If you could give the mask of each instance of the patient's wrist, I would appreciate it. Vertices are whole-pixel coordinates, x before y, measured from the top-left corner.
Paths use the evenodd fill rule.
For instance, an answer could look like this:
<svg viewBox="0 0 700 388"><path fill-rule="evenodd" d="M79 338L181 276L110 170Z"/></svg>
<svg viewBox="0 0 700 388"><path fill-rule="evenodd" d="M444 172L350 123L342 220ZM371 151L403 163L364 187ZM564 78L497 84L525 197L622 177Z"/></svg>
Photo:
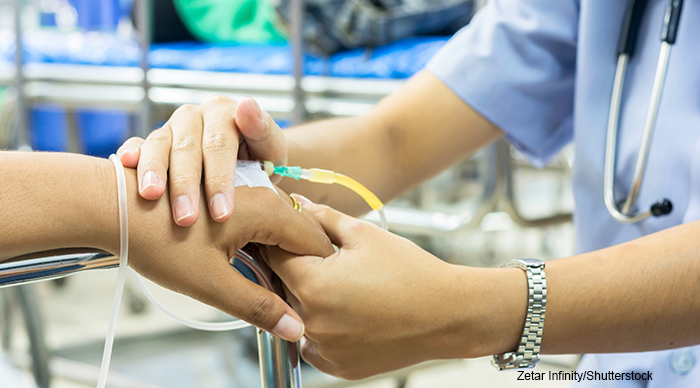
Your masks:
<svg viewBox="0 0 700 388"><path fill-rule="evenodd" d="M93 187L90 188L89 200L85 209L94 227L93 233L88 237L90 246L99 249L115 254L119 254L119 226L118 203L116 173L114 166L108 159L94 158L91 162L87 176L93 177L94 181ZM129 183L130 177L128 173L125 178Z"/></svg>

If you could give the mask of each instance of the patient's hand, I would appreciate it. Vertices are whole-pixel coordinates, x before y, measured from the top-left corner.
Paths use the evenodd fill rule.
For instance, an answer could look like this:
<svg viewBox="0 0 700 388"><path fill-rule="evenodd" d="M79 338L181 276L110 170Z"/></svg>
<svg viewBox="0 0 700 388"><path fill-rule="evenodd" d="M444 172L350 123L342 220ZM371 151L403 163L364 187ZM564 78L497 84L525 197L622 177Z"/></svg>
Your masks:
<svg viewBox="0 0 700 388"><path fill-rule="evenodd" d="M286 139L279 127L267 112L261 109L255 101L249 98L240 101L217 94L200 106L182 105L162 127L154 131L145 139L134 137L126 141L117 152L125 166L139 169L139 193L144 199L155 200L161 198L167 185L170 191L170 200L174 209L173 218L178 225L185 226L193 225L199 217L199 209L189 209L189 199L194 203L199 202L200 192L206 195L209 213L216 222L223 222L231 217L234 204L234 179L237 160L269 160L278 165L287 165L287 146ZM279 182L280 176L272 176L273 181ZM205 189L201 191L199 187L203 180Z"/></svg>
<svg viewBox="0 0 700 388"><path fill-rule="evenodd" d="M210 217L190 227L180 227L173 222L168 194L155 201L147 201L138 195L135 170L126 169L129 203L130 253L129 265L142 275L169 289L185 294L291 341L298 340L302 334L301 319L280 297L252 283L239 274L230 266L229 261L236 251L249 242L256 242L268 245L277 245L281 248L294 253L327 256L334 252L329 239L316 221L293 209L290 198L278 189L280 196L267 188L236 187L236 206L230 219L225 223L214 222ZM118 255L118 238L112 238L110 250ZM199 204L200 211L205 211L204 194ZM115 219L115 230L118 223Z"/></svg>
<svg viewBox="0 0 700 388"><path fill-rule="evenodd" d="M162 285L211 305L289 340L301 338L302 328L298 315L277 296L240 276L228 263L235 251L251 241L271 245L299 254L330 255L333 249L328 238L316 222L293 209L290 198L284 193L278 194L267 188L237 187L238 204L227 222L202 221L189 228L178 227L173 221L167 195L156 201L144 200L137 191L136 170L126 169L126 177L129 217L130 265L138 272ZM109 160L73 154L29 152L0 152L0 261L34 253L76 248L100 249L119 255L119 223L115 168ZM203 210L206 205L200 200L197 204Z"/></svg>

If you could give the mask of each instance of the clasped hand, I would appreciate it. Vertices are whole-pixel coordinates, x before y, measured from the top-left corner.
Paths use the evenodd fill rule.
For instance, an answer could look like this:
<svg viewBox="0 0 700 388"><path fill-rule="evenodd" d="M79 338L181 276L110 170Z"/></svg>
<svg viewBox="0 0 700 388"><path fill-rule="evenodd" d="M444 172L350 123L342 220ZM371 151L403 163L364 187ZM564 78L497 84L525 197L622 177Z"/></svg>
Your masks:
<svg viewBox="0 0 700 388"><path fill-rule="evenodd" d="M473 314L457 314L445 305L467 300L472 289L466 286L461 294L447 285L459 284L463 271L438 259L407 240L322 205L317 205L300 196L296 196L303 205L303 213L318 222L339 251L318 254L318 248L269 243L269 265L285 283L287 301L305 324L305 335L302 341L302 357L321 371L349 379L356 379L396 369L430 359L472 356L486 354L479 345L486 336L472 325ZM125 165L138 168L140 195L151 201L163 195L168 177L174 219L178 225L196 227L200 224L237 224L255 216L253 212L243 217L235 215L244 202L236 190L236 204L234 208L232 189L236 158L264 159L285 164L287 156L287 143L283 133L266 112L250 99L240 102L217 95L201 106L186 106L179 109L165 126L155 131L147 139L131 138L118 150ZM272 296L254 291L252 287L239 284L241 291L229 296L231 300L253 299L258 307L253 309L266 317ZM202 171L210 218L202 221L199 209L188 209L181 203L198 200ZM272 329L274 319L264 319L264 329ZM258 326L258 315L242 315ZM253 198L247 203L264 212ZM279 316L280 307L274 302L275 317ZM472 347L464 350L464 341L471 341ZM237 312L246 314L246 308L227 310Z"/></svg>

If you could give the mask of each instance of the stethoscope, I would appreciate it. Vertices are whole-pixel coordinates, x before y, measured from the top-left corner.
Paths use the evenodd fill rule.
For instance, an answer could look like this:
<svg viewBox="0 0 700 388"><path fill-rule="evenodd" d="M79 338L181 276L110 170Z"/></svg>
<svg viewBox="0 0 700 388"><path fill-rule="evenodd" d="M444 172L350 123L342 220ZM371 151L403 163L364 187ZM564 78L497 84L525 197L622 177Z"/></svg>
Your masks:
<svg viewBox="0 0 700 388"><path fill-rule="evenodd" d="M661 48L653 85L650 106L648 111L641 145L637 160L631 187L627 198L619 203L615 202L613 189L614 181L617 138L622 91L627 67L629 60L633 54L642 18L647 4L647 0L631 0L626 11L617 48L618 57L614 81L608 122L605 160L604 183L605 206L616 221L623 223L633 223L644 219L652 215L656 217L669 214L672 210L672 204L670 200L662 198L650 206L648 211L635 212L634 208L643 180L653 132L657 118L661 96L665 80L671 48L676 39L683 0L670 0L666 9L661 37Z"/></svg>

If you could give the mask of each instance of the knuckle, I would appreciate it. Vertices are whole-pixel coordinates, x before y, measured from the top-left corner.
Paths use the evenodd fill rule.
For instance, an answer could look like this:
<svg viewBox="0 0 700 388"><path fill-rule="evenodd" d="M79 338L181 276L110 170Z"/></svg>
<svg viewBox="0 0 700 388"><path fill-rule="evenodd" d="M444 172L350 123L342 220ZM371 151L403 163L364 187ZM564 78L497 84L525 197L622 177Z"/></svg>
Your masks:
<svg viewBox="0 0 700 388"><path fill-rule="evenodd" d="M163 143L167 142L171 139L170 138L167 134L160 130L156 130L151 133L147 138L144 144Z"/></svg>
<svg viewBox="0 0 700 388"><path fill-rule="evenodd" d="M147 156L145 157L141 157L140 161L141 167L144 171L156 169L157 170L163 170L167 169L163 166L163 162L156 157L152 156Z"/></svg>
<svg viewBox="0 0 700 388"><path fill-rule="evenodd" d="M183 115L194 115L199 114L199 108L197 105L189 104L185 104L176 109L176 110L174 114Z"/></svg>
<svg viewBox="0 0 700 388"><path fill-rule="evenodd" d="M205 137L202 148L204 152L211 153L218 153L224 151L233 151L238 145L237 141L233 141L232 136L229 134L218 131L214 133Z"/></svg>
<svg viewBox="0 0 700 388"><path fill-rule="evenodd" d="M129 144L137 142L143 141L143 139L139 137L135 136L133 137L131 137L124 142L124 144Z"/></svg>
<svg viewBox="0 0 700 388"><path fill-rule="evenodd" d="M190 174L170 174L171 187L175 188L188 186L191 185L199 185L199 178L194 176Z"/></svg>
<svg viewBox="0 0 700 388"><path fill-rule="evenodd" d="M314 204L314 206L309 209L311 212L319 216L324 218L330 215L331 211L331 209L329 206L320 204Z"/></svg>
<svg viewBox="0 0 700 388"><path fill-rule="evenodd" d="M171 151L172 154L183 154L191 153L197 151L199 146L197 142L193 138L185 137L180 139L173 143Z"/></svg>
<svg viewBox="0 0 700 388"><path fill-rule="evenodd" d="M209 98L205 103L205 104L210 105L219 105L234 104L238 102L234 99L228 96L221 94L216 94Z"/></svg>
<svg viewBox="0 0 700 388"><path fill-rule="evenodd" d="M246 315L248 321L257 326L267 325L271 320L275 305L274 301L263 295L255 297L250 303ZM269 327L270 330L273 327Z"/></svg>
<svg viewBox="0 0 700 388"><path fill-rule="evenodd" d="M233 181L233 174L229 172L229 173L218 171L207 171L205 177L205 188L206 186L208 191L210 189L222 188L226 186L228 182Z"/></svg>

